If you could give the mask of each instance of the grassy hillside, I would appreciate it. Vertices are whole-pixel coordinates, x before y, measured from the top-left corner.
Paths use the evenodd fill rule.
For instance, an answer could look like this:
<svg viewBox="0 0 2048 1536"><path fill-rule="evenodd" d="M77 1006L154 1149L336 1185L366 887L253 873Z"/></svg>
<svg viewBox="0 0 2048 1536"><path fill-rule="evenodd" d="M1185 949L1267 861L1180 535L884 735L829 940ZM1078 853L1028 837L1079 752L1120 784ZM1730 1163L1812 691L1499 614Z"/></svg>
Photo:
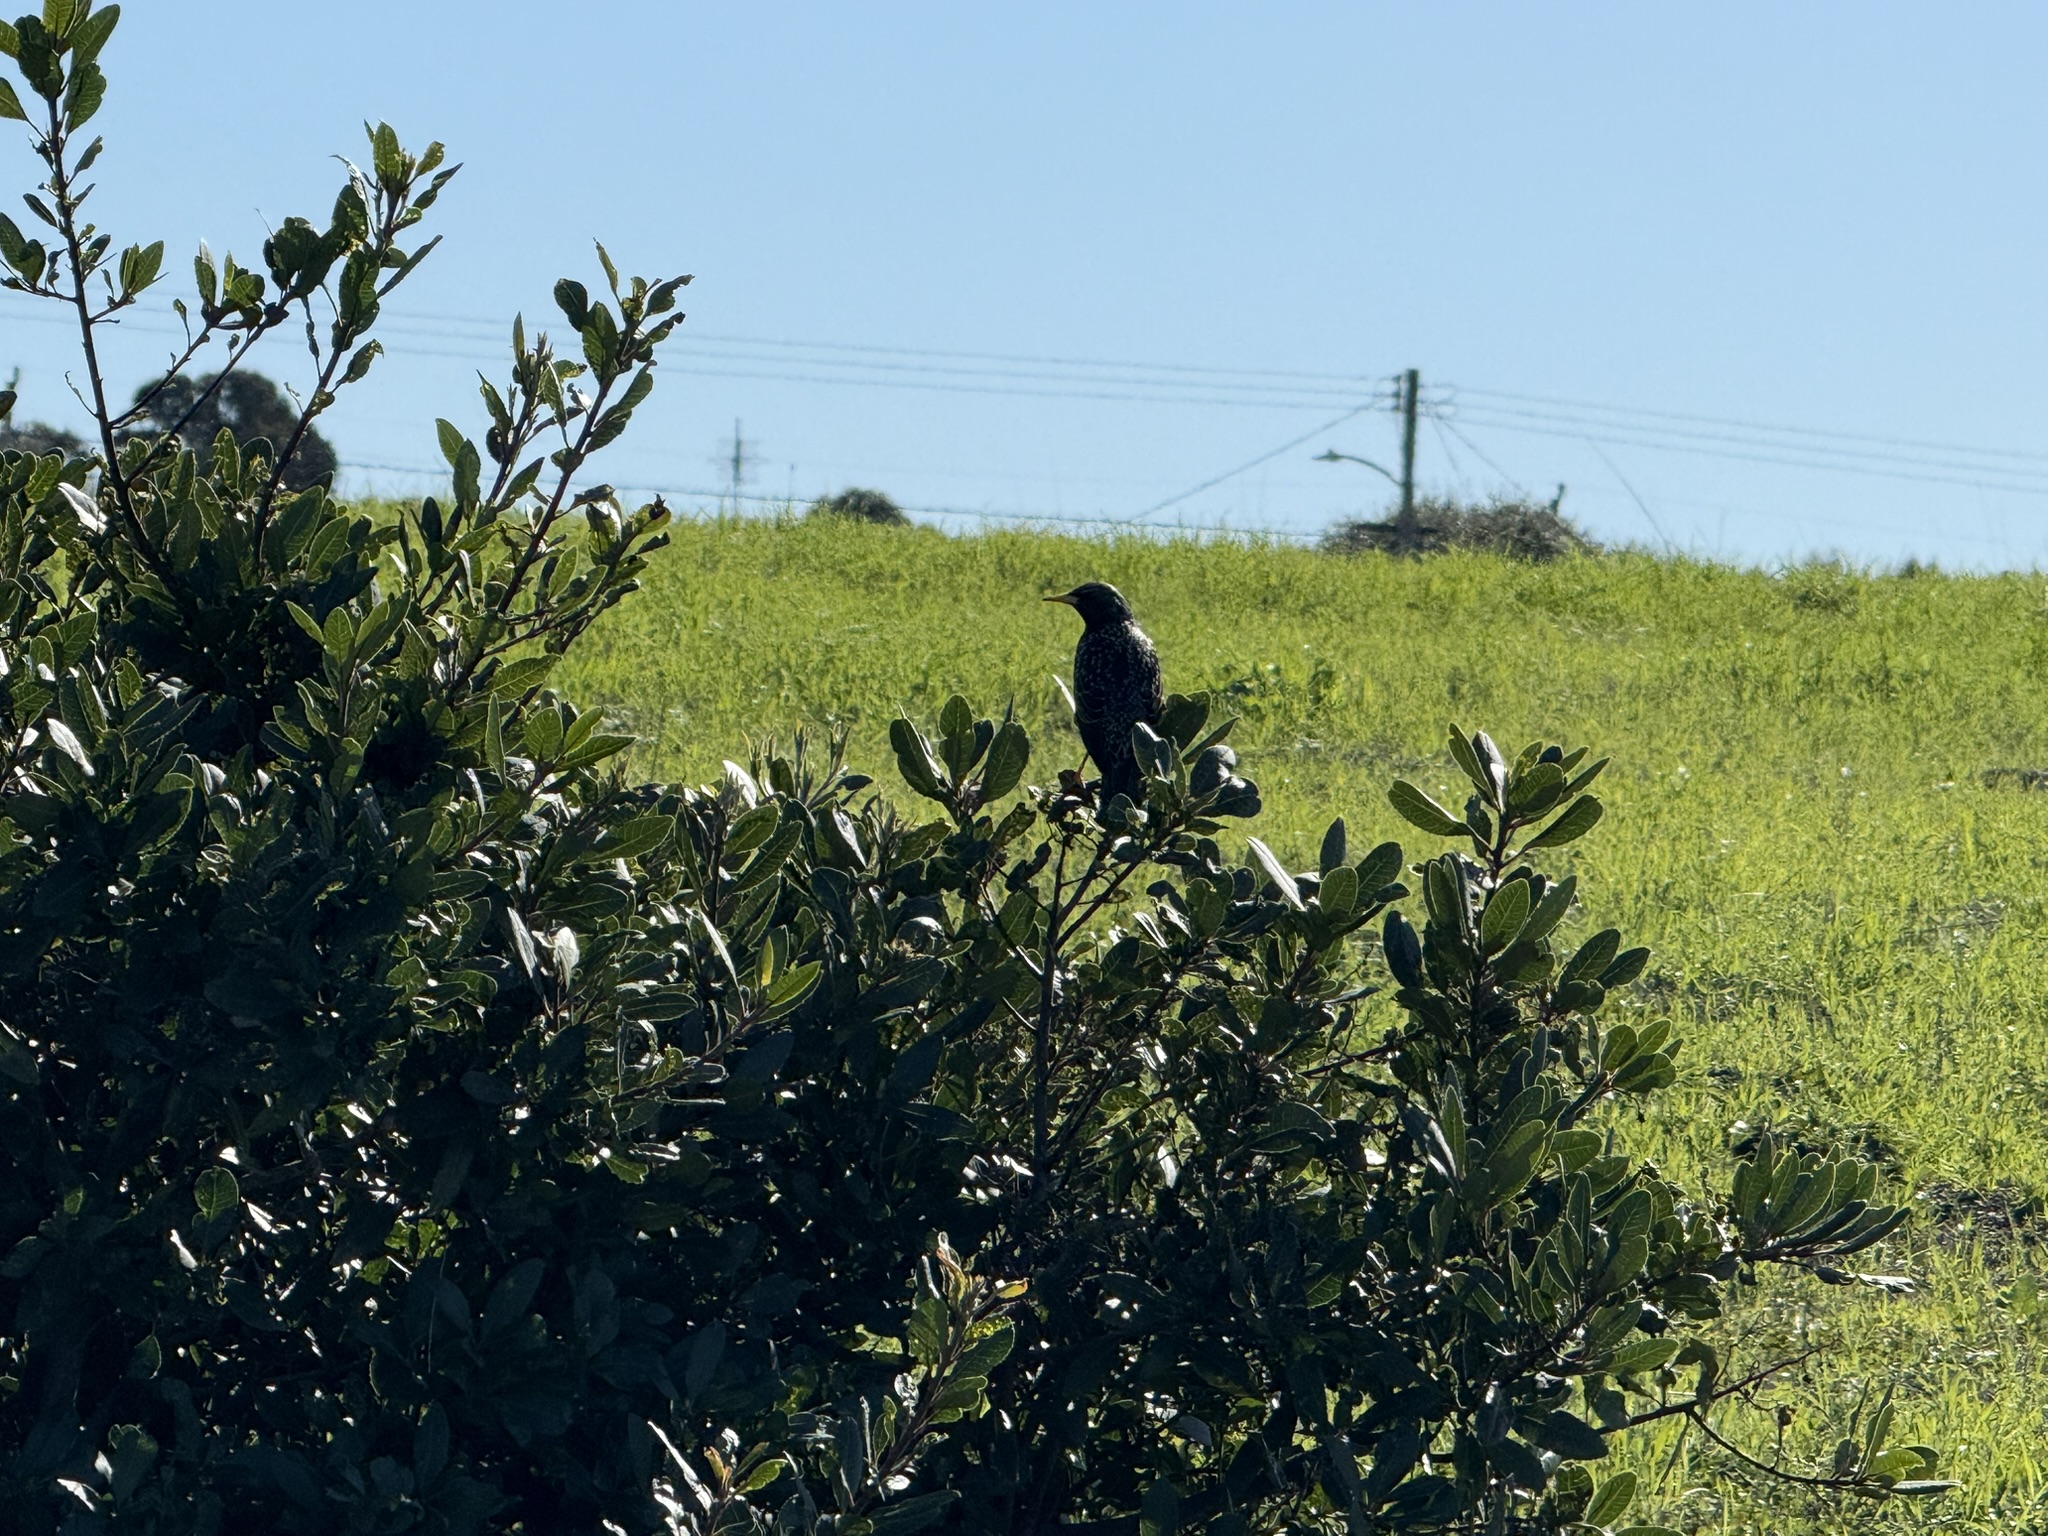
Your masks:
<svg viewBox="0 0 2048 1536"><path fill-rule="evenodd" d="M1656 947L1638 1004L1675 1015L1688 1039L1681 1084L1637 1134L1669 1165L1714 1170L1735 1124L1769 1121L1874 1154L1924 1214L1878 1262L1921 1279L1904 1299L1786 1284L1764 1289L1727 1326L1747 1359L1795 1342L1822 1346L1809 1372L1763 1394L1795 1411L1786 1444L1800 1445L1815 1403L1850 1404L1864 1382L1896 1382L1907 1436L1949 1448L1968 1493L1929 1505L1842 1509L1743 1481L1724 1455L1668 1422L1627 1448L1665 1521L1688 1531L2047 1530L2048 1286L2034 1304L2035 1209L2048 1190L2048 977L2041 961L2048 914L2048 800L1986 771L2048 765L2048 591L2039 577L1856 576L1818 567L1775 576L1630 556L1533 568L1456 555L1411 565L1277 548L1003 534L953 540L928 531L725 522L682 526L642 595L614 613L563 681L579 699L601 701L644 735L643 772L697 778L744 751L748 734L837 720L852 729L855 759L893 786L884 733L899 709L926 718L955 690L987 708L1013 697L1042 754L1080 759L1052 680L1071 658L1075 616L1037 599L1091 577L1120 585L1161 649L1170 689L1224 689L1244 721L1234 739L1270 806L1260 833L1305 864L1332 814L1359 836L1429 847L1386 807L1384 785L1397 774L1449 788L1444 722L1487 729L1509 749L1542 735L1610 753L1607 820L1574 857L1588 916Z"/></svg>

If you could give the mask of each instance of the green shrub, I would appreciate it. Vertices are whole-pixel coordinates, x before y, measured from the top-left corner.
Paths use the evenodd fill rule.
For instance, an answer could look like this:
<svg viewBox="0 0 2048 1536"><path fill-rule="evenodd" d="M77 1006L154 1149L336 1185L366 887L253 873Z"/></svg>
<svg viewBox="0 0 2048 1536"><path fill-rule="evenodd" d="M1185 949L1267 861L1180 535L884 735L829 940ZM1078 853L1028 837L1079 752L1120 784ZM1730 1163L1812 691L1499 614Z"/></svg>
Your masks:
<svg viewBox="0 0 2048 1536"><path fill-rule="evenodd" d="M0 454L0 1497L23 1532L802 1532L1549 1529L1617 1524L1633 1484L1585 1470L1631 1423L1710 1410L1783 1362L1724 1361L1701 1331L1743 1270L1791 1263L1827 1279L1901 1220L1873 1197L1871 1169L1758 1142L1722 1198L1679 1187L1629 1155L1615 1113L1671 1080L1666 1026L1601 1016L1643 964L1611 931L1563 944L1576 889L1528 866L1599 819L1582 754L1534 746L1506 764L1483 736L1451 738L1475 794L1461 818L1396 784L1397 809L1469 851L1421 862L1422 934L1399 915L1409 863L1392 843L1359 854L1333 824L1313 873L1222 850L1224 823L1259 811L1206 698L1177 699L1135 742L1146 792L1101 806L1071 771L1034 785L1025 730L949 700L932 735L896 724L897 765L931 820L905 815L813 741L762 751L706 789L630 786L608 767L627 740L549 690L549 673L663 543L661 504L629 510L584 474L647 394L683 278L557 285L579 361L515 322L510 377L484 387L484 445L440 422L454 492L371 520L288 478L313 419L374 363L377 309L427 250L410 235L453 171L380 125L324 225L287 219L253 270L200 254L198 324L242 343L312 320L318 379L274 457L222 431L203 456L114 412L89 354L98 456ZM80 164L115 9L56 0L0 34L29 89L0 112L32 120L54 249L0 219L9 288L70 305L86 336L155 281L162 246L113 247L81 221ZM1888 1446L1882 1405L1814 1483L1856 1493L1928 1490L1932 1452Z"/></svg>
<svg viewBox="0 0 2048 1536"><path fill-rule="evenodd" d="M887 494L875 490L853 487L815 501L808 512L810 516L836 517L892 526L907 526L910 520Z"/></svg>
<svg viewBox="0 0 2048 1536"><path fill-rule="evenodd" d="M1325 533L1320 546L1332 553L1353 554L1371 551L1404 556L1420 556L1452 549L1478 550L1538 563L1578 554L1598 554L1601 547L1561 513L1557 502L1545 503L1495 496L1477 507L1446 498L1419 498L1411 518L1342 521Z"/></svg>

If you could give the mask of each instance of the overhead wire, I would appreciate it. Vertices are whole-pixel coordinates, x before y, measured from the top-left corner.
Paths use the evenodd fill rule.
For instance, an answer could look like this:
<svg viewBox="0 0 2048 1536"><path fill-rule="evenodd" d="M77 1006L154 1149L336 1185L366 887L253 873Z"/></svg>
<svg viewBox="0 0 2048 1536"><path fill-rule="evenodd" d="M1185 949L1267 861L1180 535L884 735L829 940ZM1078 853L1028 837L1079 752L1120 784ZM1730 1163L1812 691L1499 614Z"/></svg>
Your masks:
<svg viewBox="0 0 2048 1536"><path fill-rule="evenodd" d="M730 361L768 366L734 369L671 361L671 372L769 381L891 388L876 372L924 374L945 382L900 386L966 392L1236 408L1264 404L1283 409L1307 409L1318 399L1357 398L1361 384L1386 401L1384 376L1295 370L1152 363L1046 354L1009 353L690 332L697 344L864 357L941 359L934 363L861 362L818 357L782 359L735 355ZM1807 427L1469 386L1454 386L1428 405L1449 419L1523 430L1532 425L1569 429L1552 435L1583 437L1587 431L1630 434L1621 445L1676 450L1682 444L1736 450L1725 456L1776 454L1758 461L1804 468L1888 465L1918 473L1945 471L1971 477L1956 484L2048 479L2048 452L1976 446ZM503 329L496 319L431 311L389 311L386 327L412 334L392 351L475 362L498 356L496 348L418 346L418 339L481 342L485 339L433 330L438 324ZM124 318L125 328L156 334L181 334L167 314ZM1235 392L1189 398L1188 392L1225 379L1240 381ZM69 325L69 316L28 311L16 318ZM1037 384L1077 386L1041 390L1025 388ZM1085 377L1055 370L1095 370Z"/></svg>
<svg viewBox="0 0 2048 1536"><path fill-rule="evenodd" d="M1650 526L1652 531L1669 552L1674 550L1675 546L1644 499L1604 449L1594 439L1586 438L1587 442L1634 502Z"/></svg>
<svg viewBox="0 0 2048 1536"><path fill-rule="evenodd" d="M1139 523L1149 517L1286 453L1376 407L1379 402L1369 401L1312 430L1164 500L1135 515L1133 521Z"/></svg>
<svg viewBox="0 0 2048 1536"><path fill-rule="evenodd" d="M1910 535L1924 532L1922 526L1872 522L1866 518L1848 519L1801 511L1797 519L1800 524L1870 532ZM1712 503L1682 503L1717 510L1724 517L1731 515L1742 518L1767 517L1780 520L1782 514L1765 509ZM2009 539L1949 529L1944 531L1943 538L1948 541L2009 548ZM1618 492L1586 491L1589 496L1606 495L1628 500L1647 516L1651 515L1626 478L1616 471L1616 478L1624 489ZM1467 434L1459 431L1458 438L1477 453L1477 446ZM1583 437L1573 439L1600 453L1598 444ZM1606 467L1615 472L1613 462L1608 459ZM1666 538L1667 548L1676 547Z"/></svg>
<svg viewBox="0 0 2048 1536"><path fill-rule="evenodd" d="M669 375L822 385L923 390L928 392L1224 408L1311 409L1358 398L1360 380L1347 380L1342 387L1304 376L1298 385L1246 381L1247 376L1288 378L1282 370L1223 370L1161 365L1155 378L1136 372L1145 365L1103 363L1095 366L1124 370L1124 377L964 368L933 364L843 362L829 357L779 359L738 355L731 361L765 366L722 367L672 358L662 366ZM394 317L385 328L387 353L484 364L499 359L501 351L477 338L415 328ZM152 314L121 319L121 329L138 334L183 336L182 328ZM39 322L61 325L75 323L61 314L30 313ZM474 344L437 347L436 340ZM923 378L897 378L896 374L922 374ZM933 352L932 356L976 356ZM812 344L821 349L840 344Z"/></svg>
<svg viewBox="0 0 2048 1536"><path fill-rule="evenodd" d="M746 373L670 363L669 369L744 377L790 379L801 382L887 385L892 375L919 375L944 382L906 382L896 387L963 389L969 392L1062 395L1098 399L1148 398L1097 392L1097 386L1167 392L1156 396L1163 403L1204 403L1235 406L1270 404L1286 408L1358 398L1358 384L1232 382L1226 379L1150 377L1135 371L1133 365L1117 365L1118 375L1077 375L1070 372L1031 371L925 363L847 361L832 357L806 356L786 358L739 353L727 354L725 360L772 369L800 368L833 370L831 376L793 375L778 371ZM410 344L401 349L410 353L471 359L486 355L466 349L433 351ZM1230 397L1189 401L1188 391L1221 389L1226 385L1241 392ZM1052 391L995 387L1046 383L1080 385L1084 388ZM427 332L430 339L468 340ZM701 335L694 338L701 348L708 340ZM974 384L954 384L957 380L978 381Z"/></svg>
<svg viewBox="0 0 2048 1536"><path fill-rule="evenodd" d="M1518 477L1511 475L1489 456L1439 410L1430 410L1425 413L1434 424L1455 436L1484 464L1505 482L1527 493Z"/></svg>
<svg viewBox="0 0 2048 1536"><path fill-rule="evenodd" d="M664 367L670 375L866 389L908 389L939 393L1222 409L1306 410L1371 394L1331 421L1151 506L1136 516L1149 518L1296 448L1308 439L1391 402L1384 376L921 347L694 332L699 353L672 358ZM1912 483L1948 485L2034 497L2048 496L2048 453L1826 429L1471 386L1436 386L1423 403L1439 434L1449 433L1504 481L1517 483L1465 430L1511 432L1585 444L1595 449L1626 448ZM431 311L389 311L386 317L391 352L482 364L501 355L481 332L504 329L494 318ZM154 311L120 316L122 329L141 334L179 336L182 328ZM72 325L71 316L26 308L9 318Z"/></svg>
<svg viewBox="0 0 2048 1536"><path fill-rule="evenodd" d="M892 356L925 357L1039 366L1100 369L1240 378L1263 378L1329 383L1355 394L1359 385L1382 385L1384 376L1334 372L1147 362L1041 354L1006 353L831 341L806 341L694 330L689 333L701 342ZM401 323L412 319L449 321L504 329L503 321L421 312L391 311L392 318Z"/></svg>
<svg viewBox="0 0 2048 1536"><path fill-rule="evenodd" d="M1151 533L1166 532L1210 533L1241 538L1261 538L1291 541L1314 539L1317 535L1296 530L1210 523L1140 526L1131 520L945 506L902 506L904 512L924 517L968 519L1026 524L1121 529ZM612 490L631 493L695 498L715 502L742 502L778 508L794 506L794 498L742 492L735 494L731 489L695 486L613 483ZM342 463L341 468L412 475L445 482L449 476L446 468L352 460Z"/></svg>
<svg viewBox="0 0 2048 1536"><path fill-rule="evenodd" d="M1757 451L1677 440L1621 429L1574 425L1561 421L1541 424L1465 413L1458 418L1463 423L1501 431L1712 458L1915 483L1952 485L2038 497L2048 495L2048 477L2029 477L2022 472L1987 469L1976 474L1948 472L1937 466L1922 471L1897 464L1803 457L1784 452Z"/></svg>
<svg viewBox="0 0 2048 1536"><path fill-rule="evenodd" d="M1577 410L1589 410L1612 415L1640 417L1781 434L1866 443L1891 448L1920 448L1941 452L1973 454L2048 462L2048 452L1972 446L1938 441L1758 422L1754 420L1668 411L1645 407L1623 406L1459 385L1455 392L1480 397Z"/></svg>
<svg viewBox="0 0 2048 1536"><path fill-rule="evenodd" d="M1465 479L1464 470L1440 415L1431 411L1424 414L1436 435L1439 443L1451 464L1453 473L1462 484Z"/></svg>
<svg viewBox="0 0 2048 1536"><path fill-rule="evenodd" d="M1928 458L1926 450L1902 452L1834 447L1827 444L1781 440L1793 434L1788 430L1776 434L1743 434L1727 431L1706 431L1695 428L1646 426L1567 411L1481 406L1468 414L1453 407L1455 413L1473 418L1536 423L1566 428L1582 434L1585 429L1628 432L1637 437L1691 447L1737 447L1801 455L1816 464L1863 463L2048 480L2048 467L2038 469L1972 460L1967 450L1949 449L1946 457Z"/></svg>

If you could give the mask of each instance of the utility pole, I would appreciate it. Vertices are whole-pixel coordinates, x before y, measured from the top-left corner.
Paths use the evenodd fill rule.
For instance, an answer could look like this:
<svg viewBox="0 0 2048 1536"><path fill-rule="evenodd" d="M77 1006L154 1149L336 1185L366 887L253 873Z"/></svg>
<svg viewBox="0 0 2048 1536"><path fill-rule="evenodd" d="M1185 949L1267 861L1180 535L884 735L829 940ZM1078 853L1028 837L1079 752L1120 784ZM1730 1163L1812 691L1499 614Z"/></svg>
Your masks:
<svg viewBox="0 0 2048 1536"><path fill-rule="evenodd" d="M1410 368L1401 376L1399 402L1402 418L1400 496L1399 521L1406 525L1414 521L1414 472L1419 390L1419 369Z"/></svg>
<svg viewBox="0 0 2048 1536"><path fill-rule="evenodd" d="M735 515L739 509L739 499L746 468L746 445L743 440L741 420L735 418L730 460L730 492Z"/></svg>
<svg viewBox="0 0 2048 1536"><path fill-rule="evenodd" d="M1415 522L1415 456L1419 406L1419 370L1411 368L1396 376L1397 394L1396 407L1401 416L1401 449L1400 472L1398 476L1380 464L1358 456L1339 452L1332 447L1316 457L1319 462L1354 462L1371 469L1396 485L1399 491L1399 506L1393 525L1405 530L1412 529Z"/></svg>

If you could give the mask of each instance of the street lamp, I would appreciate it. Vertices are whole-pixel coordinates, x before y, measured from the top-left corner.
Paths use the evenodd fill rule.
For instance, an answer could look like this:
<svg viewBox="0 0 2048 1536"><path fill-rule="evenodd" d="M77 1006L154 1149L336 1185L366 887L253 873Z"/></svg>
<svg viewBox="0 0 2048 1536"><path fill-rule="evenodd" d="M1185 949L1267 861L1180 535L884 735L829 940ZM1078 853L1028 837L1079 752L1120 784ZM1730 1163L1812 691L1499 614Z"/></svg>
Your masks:
<svg viewBox="0 0 2048 1536"><path fill-rule="evenodd" d="M1323 454L1316 456L1315 462L1350 462L1362 465L1377 472L1386 478L1398 488L1402 483L1399 477L1389 470L1375 462L1356 456L1342 453L1330 448Z"/></svg>

